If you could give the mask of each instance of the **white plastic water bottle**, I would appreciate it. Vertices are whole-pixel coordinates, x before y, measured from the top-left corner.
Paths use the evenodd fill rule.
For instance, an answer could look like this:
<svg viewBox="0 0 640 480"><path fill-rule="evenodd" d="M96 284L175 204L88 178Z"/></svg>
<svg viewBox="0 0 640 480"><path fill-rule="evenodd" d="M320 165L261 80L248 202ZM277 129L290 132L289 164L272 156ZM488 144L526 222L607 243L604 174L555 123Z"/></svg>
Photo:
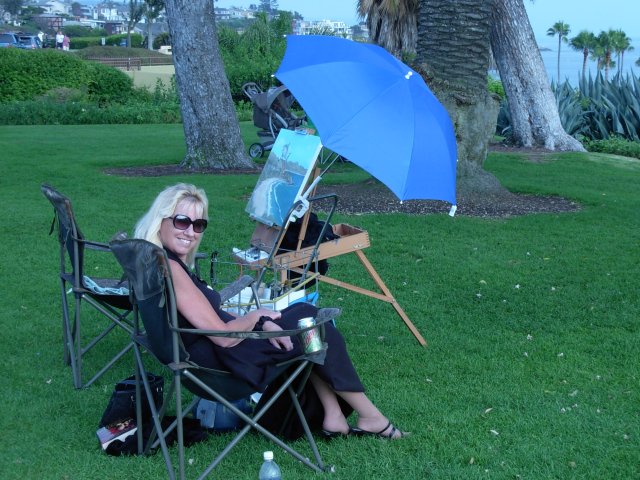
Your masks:
<svg viewBox="0 0 640 480"><path fill-rule="evenodd" d="M281 480L281 472L279 467L273 460L273 451L265 451L263 455L264 461L260 469L259 474L259 480Z"/></svg>

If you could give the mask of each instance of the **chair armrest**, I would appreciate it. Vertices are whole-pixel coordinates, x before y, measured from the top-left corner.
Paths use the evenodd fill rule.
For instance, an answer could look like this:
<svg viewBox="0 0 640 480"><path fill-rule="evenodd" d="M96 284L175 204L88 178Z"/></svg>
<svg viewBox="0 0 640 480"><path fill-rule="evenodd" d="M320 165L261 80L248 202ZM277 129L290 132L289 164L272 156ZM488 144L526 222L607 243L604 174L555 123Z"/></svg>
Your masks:
<svg viewBox="0 0 640 480"><path fill-rule="evenodd" d="M84 244L88 249L107 252L110 252L111 250L108 244L101 242L97 242L84 239L78 239L78 242Z"/></svg>
<svg viewBox="0 0 640 480"><path fill-rule="evenodd" d="M234 282L220 290L219 293L221 298L221 302L224 303L225 302L239 293L245 288L251 285L255 280L254 278L248 275L245 275L240 278Z"/></svg>
<svg viewBox="0 0 640 480"><path fill-rule="evenodd" d="M228 331L212 330L194 329L171 327L171 330L181 333L185 333L208 336L247 339L264 339L287 336L294 336L322 325L332 320L342 312L337 308L323 308L318 311L316 318L315 325L307 327L290 330L272 331Z"/></svg>
<svg viewBox="0 0 640 480"><path fill-rule="evenodd" d="M79 243L83 243L86 247L93 250L109 252L111 251L110 245L106 243L93 241L85 239L76 239ZM127 233L123 231L118 231L110 240L110 242L117 240L124 240L128 238Z"/></svg>

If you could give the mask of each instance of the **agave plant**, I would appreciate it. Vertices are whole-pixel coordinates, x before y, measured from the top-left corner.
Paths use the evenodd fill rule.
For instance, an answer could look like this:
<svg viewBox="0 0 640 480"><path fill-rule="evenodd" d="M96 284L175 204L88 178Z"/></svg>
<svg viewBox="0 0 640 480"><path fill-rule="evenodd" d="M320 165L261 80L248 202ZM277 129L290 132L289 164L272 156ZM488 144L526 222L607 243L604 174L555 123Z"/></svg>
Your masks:
<svg viewBox="0 0 640 480"><path fill-rule="evenodd" d="M607 80L600 71L594 76L582 76L577 89L572 87L568 82L558 85L552 84L563 128L571 135L589 140L607 139L614 136L633 141L640 142L640 78L631 73L626 75L616 74L611 80ZM503 100L496 127L496 134L507 135L510 129L510 118L507 101Z"/></svg>
<svg viewBox="0 0 640 480"><path fill-rule="evenodd" d="M600 72L594 79L590 74L588 78L582 77L579 83L579 94L585 105L586 120L588 127L588 139L605 139L615 135L629 140L640 141L640 78L631 73L626 75L616 74L611 81L605 80Z"/></svg>
<svg viewBox="0 0 640 480"><path fill-rule="evenodd" d="M577 138L584 136L588 136L588 126L581 95L566 81L558 86L551 85L555 96L559 114L564 129L568 134Z"/></svg>

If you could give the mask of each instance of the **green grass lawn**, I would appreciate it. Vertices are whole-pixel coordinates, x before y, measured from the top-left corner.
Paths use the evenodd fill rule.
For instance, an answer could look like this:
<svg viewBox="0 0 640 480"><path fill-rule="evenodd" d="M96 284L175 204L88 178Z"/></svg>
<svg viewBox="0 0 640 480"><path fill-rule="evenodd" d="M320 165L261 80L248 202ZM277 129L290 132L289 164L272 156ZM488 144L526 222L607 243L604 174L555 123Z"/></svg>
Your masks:
<svg viewBox="0 0 640 480"><path fill-rule="evenodd" d="M430 345L422 349L389 305L329 285L321 288L321 306L340 305L344 312L338 323L371 398L399 426L414 433L400 442L350 438L319 444L325 461L336 466L335 479L389 478L478 479L640 479L640 388L638 375L640 306L640 161L597 154L555 154L542 163L529 163L519 154L492 154L485 164L509 189L519 192L562 195L582 204L580 212L491 219L441 215L338 215L334 222L346 222L368 230L372 244L365 253ZM257 175L191 175L127 178L104 174L103 168L177 163L185 152L181 125L0 127L1 199L5 206L3 280L0 315L3 328L2 429L7 435L2 448L1 479L165 478L162 456L115 458L102 454L94 434L114 383L133 372L130 357L88 390L73 390L70 369L63 365L58 272L58 244L48 233L54 212L38 188L45 181L72 198L79 224L88 238L106 241L118 230L129 231L162 187L184 180L205 188L210 198L210 225L201 248L227 252L234 246L247 247L253 226L244 210ZM241 442L214 472L213 478L256 479L263 451L272 447L254 434ZM191 477L230 438L223 434L187 450ZM331 259L330 275L367 286L366 274L355 259L346 256ZM286 479L307 479L315 475L276 449L275 456ZM325 176L325 184L358 180L366 175L346 164ZM247 143L256 139L251 124L242 124ZM101 272L113 266L100 262ZM113 347L121 338L104 344Z"/></svg>

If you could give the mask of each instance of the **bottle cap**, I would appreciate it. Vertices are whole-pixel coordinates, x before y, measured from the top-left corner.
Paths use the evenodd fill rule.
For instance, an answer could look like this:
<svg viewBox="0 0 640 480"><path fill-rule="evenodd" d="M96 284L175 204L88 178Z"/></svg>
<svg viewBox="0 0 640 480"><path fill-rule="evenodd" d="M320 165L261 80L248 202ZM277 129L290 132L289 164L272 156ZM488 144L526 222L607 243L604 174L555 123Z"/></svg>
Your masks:
<svg viewBox="0 0 640 480"><path fill-rule="evenodd" d="M266 461L270 461L274 459L273 458L274 456L272 451L265 451L263 455L263 459Z"/></svg>

